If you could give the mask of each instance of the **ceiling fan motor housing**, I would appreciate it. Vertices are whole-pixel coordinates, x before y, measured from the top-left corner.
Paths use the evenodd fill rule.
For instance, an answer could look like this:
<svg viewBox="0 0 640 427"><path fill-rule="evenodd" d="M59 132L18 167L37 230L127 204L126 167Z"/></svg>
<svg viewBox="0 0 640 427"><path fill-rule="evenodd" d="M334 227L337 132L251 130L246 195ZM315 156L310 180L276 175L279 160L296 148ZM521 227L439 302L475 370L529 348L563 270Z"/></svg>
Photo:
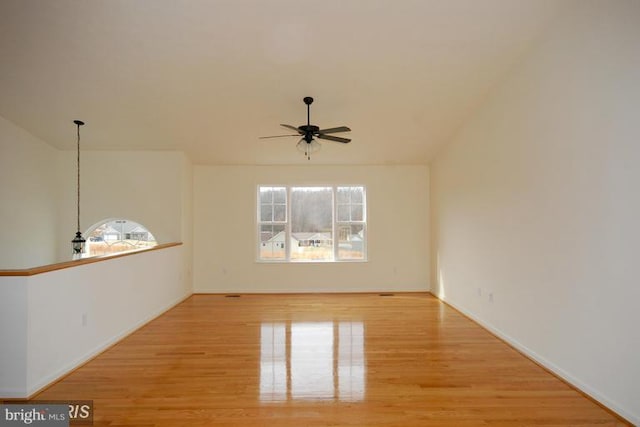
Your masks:
<svg viewBox="0 0 640 427"><path fill-rule="evenodd" d="M303 137L306 142L310 144L313 139L314 135L316 135L319 131L319 127L315 125L309 125L311 124L307 125L302 125L298 127L298 128L302 134L303 132Z"/></svg>

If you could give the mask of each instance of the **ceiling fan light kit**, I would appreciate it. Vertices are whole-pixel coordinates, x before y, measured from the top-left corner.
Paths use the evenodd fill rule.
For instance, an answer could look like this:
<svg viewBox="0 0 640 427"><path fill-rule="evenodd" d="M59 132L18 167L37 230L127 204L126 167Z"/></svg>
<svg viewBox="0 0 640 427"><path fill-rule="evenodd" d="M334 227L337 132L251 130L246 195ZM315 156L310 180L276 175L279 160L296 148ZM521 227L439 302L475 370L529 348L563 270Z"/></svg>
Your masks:
<svg viewBox="0 0 640 427"><path fill-rule="evenodd" d="M308 142L303 138L296 144L296 148L306 156L309 161L310 159L310 154L318 152L321 148L321 144L314 140Z"/></svg>
<svg viewBox="0 0 640 427"><path fill-rule="evenodd" d="M280 125L295 132L296 134L261 137L259 138L264 139L297 136L302 136L296 146L298 150L304 153L308 160L310 160L311 154L320 150L321 144L315 138L327 140L342 143L349 143L351 139L330 135L327 134L344 132L348 132L352 130L345 126L323 129L310 123L310 105L314 102L314 98L308 96L303 98L303 102L307 105L307 124L296 127L291 125L283 124Z"/></svg>

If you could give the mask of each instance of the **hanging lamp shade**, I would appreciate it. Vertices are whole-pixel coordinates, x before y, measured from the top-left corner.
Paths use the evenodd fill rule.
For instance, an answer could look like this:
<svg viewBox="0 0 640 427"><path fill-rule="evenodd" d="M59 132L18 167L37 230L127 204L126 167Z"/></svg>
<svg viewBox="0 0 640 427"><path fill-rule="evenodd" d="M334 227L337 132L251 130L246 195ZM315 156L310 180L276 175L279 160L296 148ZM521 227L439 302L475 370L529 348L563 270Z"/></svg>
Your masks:
<svg viewBox="0 0 640 427"><path fill-rule="evenodd" d="M72 251L73 259L77 259L81 258L85 251L85 246L86 240L84 239L80 230L80 126L84 125L85 123L79 120L73 120L77 127L77 188L77 230L75 236L71 242L72 244Z"/></svg>
<svg viewBox="0 0 640 427"><path fill-rule="evenodd" d="M86 241L83 237L81 232L77 231L75 236L73 240L70 242L72 242L73 254L75 257L81 256L85 251L85 245Z"/></svg>
<svg viewBox="0 0 640 427"><path fill-rule="evenodd" d="M298 151L302 152L308 160L310 160L311 154L316 152L320 150L321 146L316 140L312 138L308 141L303 137L296 145Z"/></svg>

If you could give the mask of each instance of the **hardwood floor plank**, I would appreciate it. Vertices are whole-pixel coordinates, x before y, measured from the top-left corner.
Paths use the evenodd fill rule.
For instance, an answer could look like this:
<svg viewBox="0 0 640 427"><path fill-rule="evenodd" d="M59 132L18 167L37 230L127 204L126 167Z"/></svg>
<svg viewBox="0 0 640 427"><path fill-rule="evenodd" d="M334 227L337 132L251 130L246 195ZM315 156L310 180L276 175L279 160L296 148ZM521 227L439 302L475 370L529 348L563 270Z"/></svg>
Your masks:
<svg viewBox="0 0 640 427"><path fill-rule="evenodd" d="M473 322L428 294L399 294L383 297L376 294L316 295L243 295L238 298L226 298L222 295L195 295L151 322L34 398L38 400L94 400L94 426L393 426L615 426L628 424L575 390Z"/></svg>

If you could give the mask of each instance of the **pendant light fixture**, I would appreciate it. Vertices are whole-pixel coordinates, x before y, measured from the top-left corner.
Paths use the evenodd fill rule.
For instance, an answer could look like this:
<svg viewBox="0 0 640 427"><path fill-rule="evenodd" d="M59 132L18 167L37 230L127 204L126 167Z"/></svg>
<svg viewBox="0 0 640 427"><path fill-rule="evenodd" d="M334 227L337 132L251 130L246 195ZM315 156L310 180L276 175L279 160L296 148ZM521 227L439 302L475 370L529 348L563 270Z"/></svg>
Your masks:
<svg viewBox="0 0 640 427"><path fill-rule="evenodd" d="M75 237L72 241L73 259L80 259L85 250L85 244L86 240L84 239L80 230L80 126L86 124L82 121L78 120L73 120L77 127L77 229Z"/></svg>

